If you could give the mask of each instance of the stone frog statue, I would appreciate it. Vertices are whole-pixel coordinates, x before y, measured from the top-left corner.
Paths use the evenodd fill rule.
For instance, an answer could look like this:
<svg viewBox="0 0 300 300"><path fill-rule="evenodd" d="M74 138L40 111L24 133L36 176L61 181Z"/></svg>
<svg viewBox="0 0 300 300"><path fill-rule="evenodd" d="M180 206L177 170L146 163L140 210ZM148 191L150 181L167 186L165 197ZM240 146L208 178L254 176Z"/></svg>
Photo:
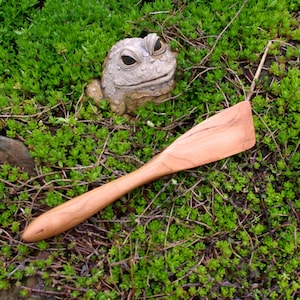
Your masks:
<svg viewBox="0 0 300 300"><path fill-rule="evenodd" d="M159 103L170 97L170 93L175 85L174 77L176 68L176 53L171 51L170 46L161 41L156 33L152 33L143 38L127 38L116 43L110 50L103 66L103 71L102 80L94 79L87 87L86 94L91 97L97 102L102 99L106 99L110 102L111 110L120 115L131 115L139 106L143 106L146 102L151 101L155 103Z"/></svg>

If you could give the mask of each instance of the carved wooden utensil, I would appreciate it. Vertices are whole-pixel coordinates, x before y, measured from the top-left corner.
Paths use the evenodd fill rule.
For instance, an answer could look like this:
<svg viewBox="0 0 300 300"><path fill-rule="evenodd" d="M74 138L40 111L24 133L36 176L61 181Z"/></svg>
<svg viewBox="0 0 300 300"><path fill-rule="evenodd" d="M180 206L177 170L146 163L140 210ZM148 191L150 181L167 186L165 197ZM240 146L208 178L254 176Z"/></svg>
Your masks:
<svg viewBox="0 0 300 300"><path fill-rule="evenodd" d="M51 237L69 229L77 225L93 215L125 194L142 185L166 175L212 162L228 157L246 150L255 145L255 134L251 106L249 101L244 101L224 110L200 123L181 136L163 151L143 166L133 172L83 194L52 209L33 220L25 230L22 236L22 239L29 242L37 241Z"/></svg>

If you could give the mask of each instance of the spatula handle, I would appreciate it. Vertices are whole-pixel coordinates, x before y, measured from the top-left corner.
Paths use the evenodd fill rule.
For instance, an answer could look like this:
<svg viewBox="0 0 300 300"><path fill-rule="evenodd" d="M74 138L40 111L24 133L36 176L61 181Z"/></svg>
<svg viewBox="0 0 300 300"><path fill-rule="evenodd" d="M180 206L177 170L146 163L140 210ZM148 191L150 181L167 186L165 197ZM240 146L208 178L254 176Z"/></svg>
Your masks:
<svg viewBox="0 0 300 300"><path fill-rule="evenodd" d="M164 168L164 164L160 160L159 155L153 159L142 167L126 175L81 195L58 206L41 215L31 222L22 235L22 239L29 242L37 241L51 237L69 229L77 225L87 219L125 194L146 183L154 180L169 173L167 168Z"/></svg>

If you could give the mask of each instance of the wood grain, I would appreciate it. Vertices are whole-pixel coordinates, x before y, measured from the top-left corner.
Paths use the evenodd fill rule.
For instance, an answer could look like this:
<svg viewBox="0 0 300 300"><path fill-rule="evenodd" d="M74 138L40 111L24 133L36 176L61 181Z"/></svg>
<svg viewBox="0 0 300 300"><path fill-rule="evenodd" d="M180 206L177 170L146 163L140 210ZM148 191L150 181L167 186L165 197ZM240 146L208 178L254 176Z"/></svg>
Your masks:
<svg viewBox="0 0 300 300"><path fill-rule="evenodd" d="M255 145L255 134L253 122L251 106L249 101L244 101L214 115L191 129L181 136L162 152L140 168L135 171L117 179L73 199L41 215L31 222L22 235L22 239L29 242L37 241L51 237L69 229L77 225L93 215L125 194L140 186L163 176L183 170L192 168L222 159L244 151Z"/></svg>

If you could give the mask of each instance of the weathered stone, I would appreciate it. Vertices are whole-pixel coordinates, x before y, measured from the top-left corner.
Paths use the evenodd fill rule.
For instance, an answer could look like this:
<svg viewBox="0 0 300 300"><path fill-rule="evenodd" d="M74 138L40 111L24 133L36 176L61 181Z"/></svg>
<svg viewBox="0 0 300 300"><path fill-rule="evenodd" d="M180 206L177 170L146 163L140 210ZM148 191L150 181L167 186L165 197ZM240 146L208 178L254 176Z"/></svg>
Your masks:
<svg viewBox="0 0 300 300"><path fill-rule="evenodd" d="M145 105L146 102L151 101L157 103L161 102L170 97L170 93L174 86L174 76L176 68L176 53L171 51L170 47L166 44L162 42L156 34L152 33L143 38L128 38L120 41L112 47L104 63L103 70L103 75L101 81L98 79L93 80L87 87L87 95L91 97L97 102L104 98L109 100L112 110L120 115L129 114L133 112L140 106Z"/></svg>
<svg viewBox="0 0 300 300"><path fill-rule="evenodd" d="M30 175L36 175L35 166L35 162L30 156L29 152L25 145L21 142L17 140L1 136L0 135L0 165L7 164L18 167L22 170L26 172Z"/></svg>

